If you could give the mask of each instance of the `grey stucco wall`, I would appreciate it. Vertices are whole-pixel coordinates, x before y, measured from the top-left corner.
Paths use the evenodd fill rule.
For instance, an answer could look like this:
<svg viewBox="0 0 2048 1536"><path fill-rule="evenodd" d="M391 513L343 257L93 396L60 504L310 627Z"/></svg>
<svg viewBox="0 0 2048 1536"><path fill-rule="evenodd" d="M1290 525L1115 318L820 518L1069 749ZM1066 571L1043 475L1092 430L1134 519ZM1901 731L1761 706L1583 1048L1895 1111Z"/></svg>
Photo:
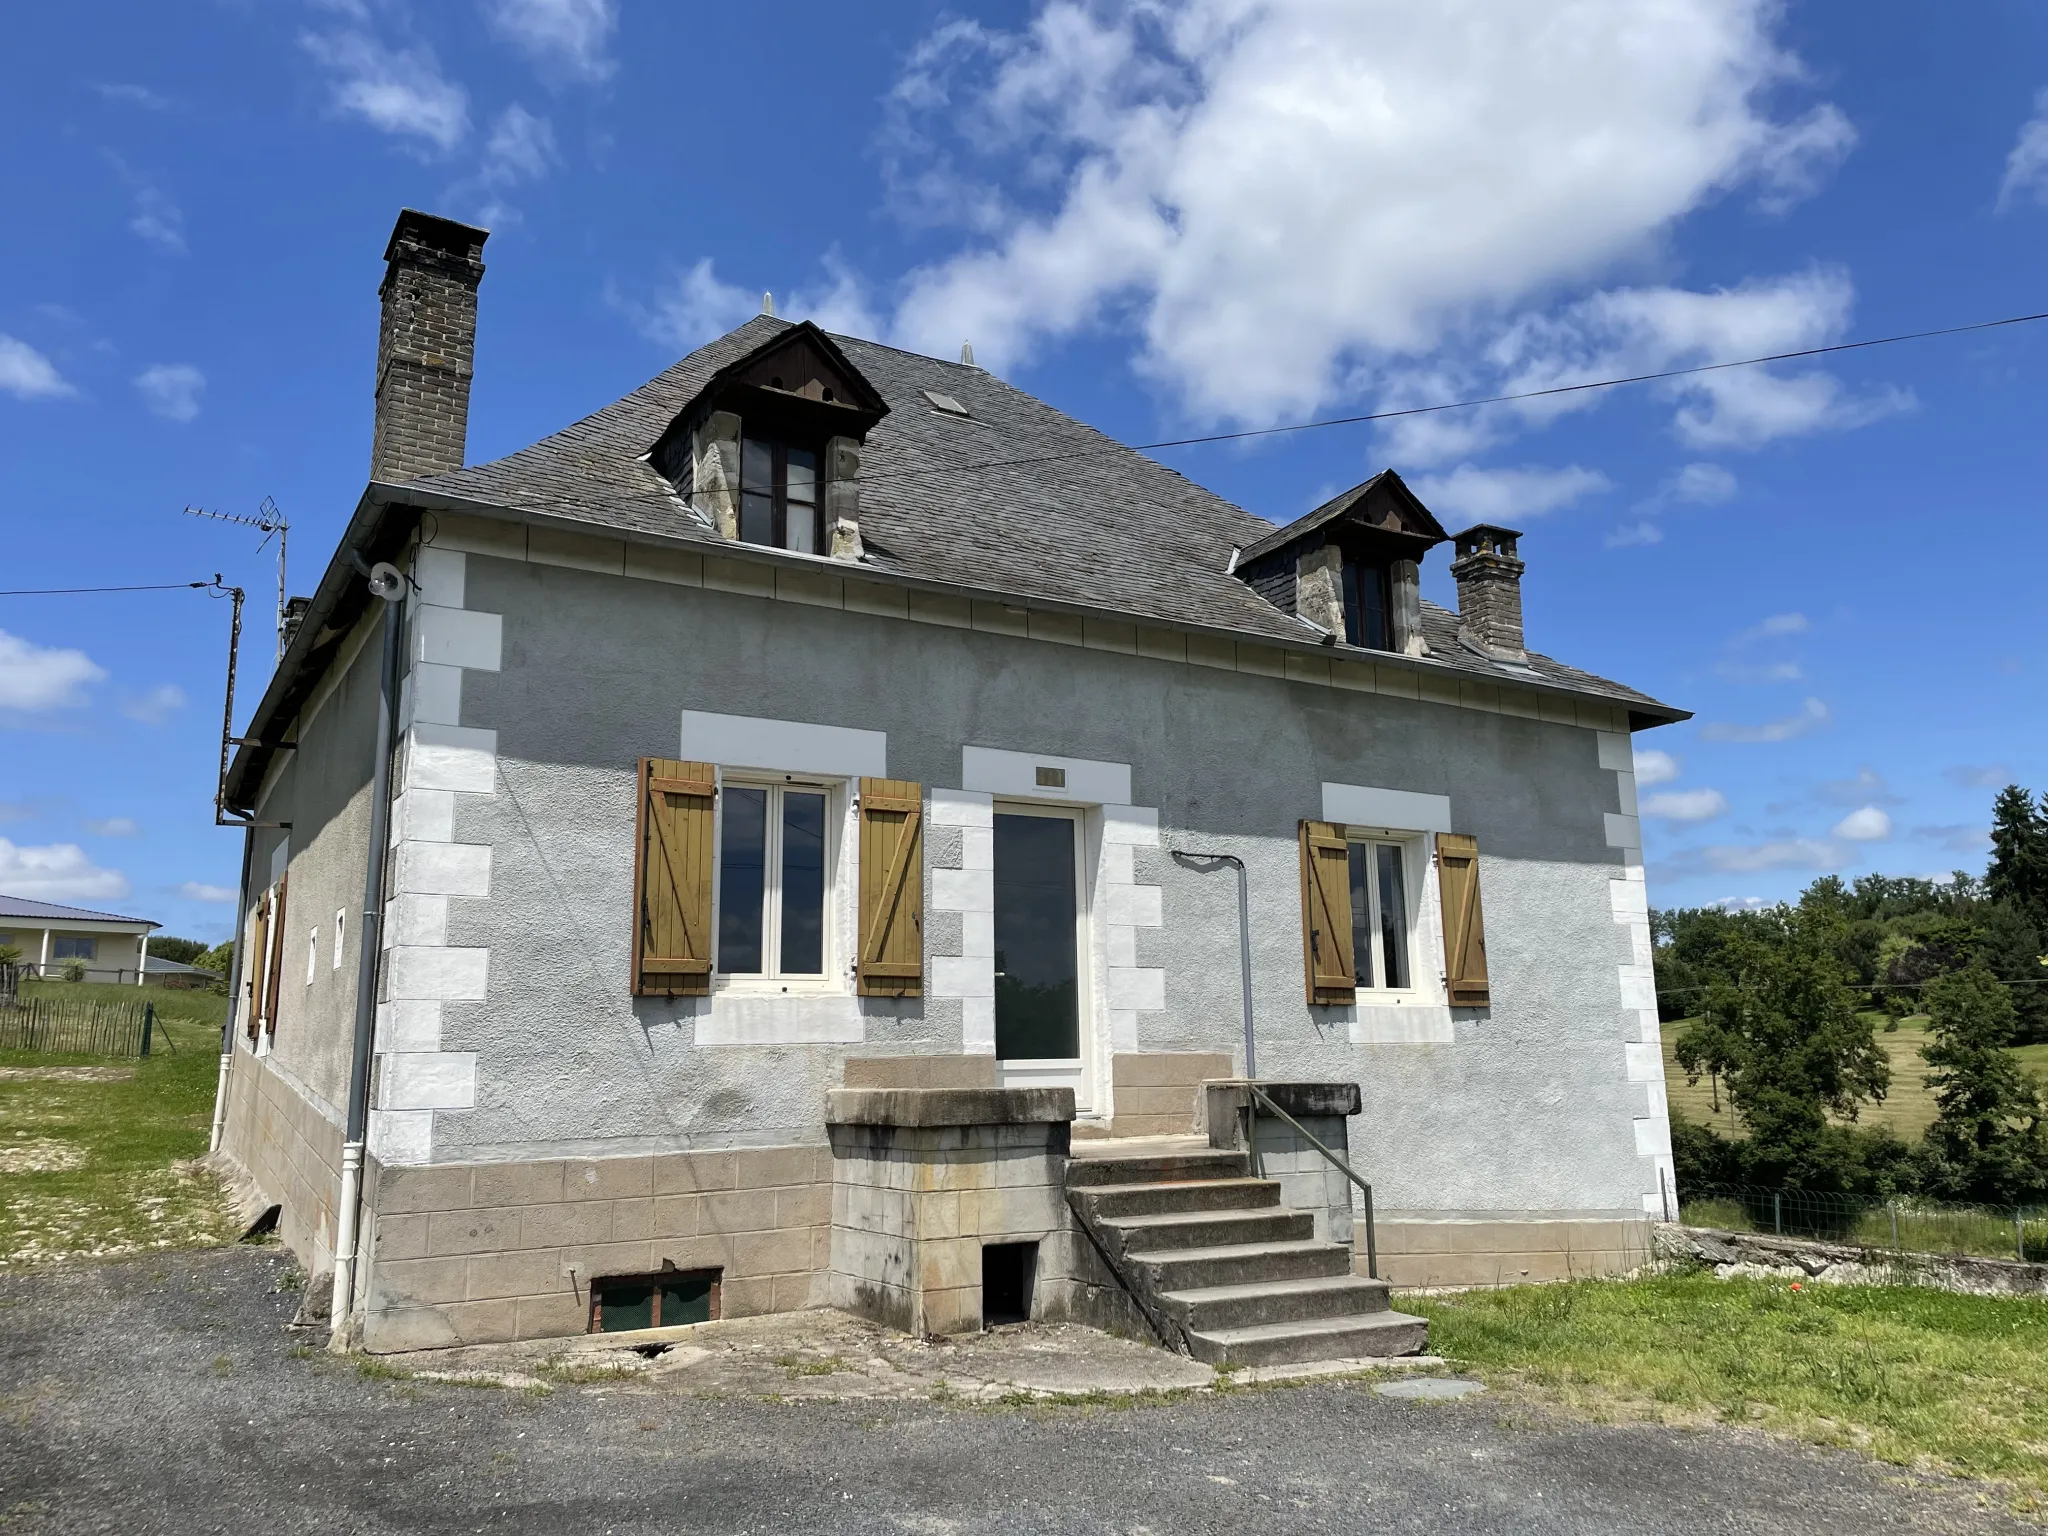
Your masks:
<svg viewBox="0 0 2048 1536"><path fill-rule="evenodd" d="M268 1048L272 1068L307 1095L325 1117L338 1122L345 1106L353 1027L378 693L380 606L343 645L348 664L330 677L331 690L319 690L297 723L298 750L287 754L257 806L258 820L291 823L290 830L259 829L250 874L250 903L269 884L277 848L289 842L289 872L277 1028ZM333 964L336 911L347 912L341 965ZM318 948L309 984L307 948L316 929ZM250 1044L239 1029L237 1043L245 1052Z"/></svg>
<svg viewBox="0 0 2048 1536"><path fill-rule="evenodd" d="M888 732L888 773L938 788L961 784L963 744L1131 764L1133 803L1159 809L1162 847L1136 849L1136 879L1162 888L1163 925L1137 932L1138 965L1164 968L1167 1008L1137 1016L1140 1049L1240 1051L1235 893L1228 876L1195 874L1171 863L1169 845L1238 852L1249 867L1261 1075L1358 1080L1365 1103L1350 1142L1389 1211L1637 1211L1656 1177L1633 1140L1645 1090L1625 1077L1623 1041L1632 1038L1616 980L1631 944L1610 906L1608 882L1623 872L1603 819L1624 807L1590 729L1195 666L470 553L465 606L504 617L502 667L464 675L461 725L496 731L497 793L458 796L455 839L492 847L490 895L450 901L447 942L491 950L488 996L444 1006L440 1048L477 1054L476 1107L434 1115L435 1162L822 1139L823 1096L847 1055L962 1050L962 1004L947 997L864 1003L866 1038L859 1046L696 1046L697 1002L629 997L635 760L676 753L685 708ZM1448 1043L1354 1044L1350 1010L1311 1009L1303 999L1296 822L1320 815L1324 780L1449 796L1457 828L1478 837L1493 985L1491 1009L1457 1011ZM927 908L926 953L958 952L959 915ZM928 827L927 869L959 862L959 829Z"/></svg>

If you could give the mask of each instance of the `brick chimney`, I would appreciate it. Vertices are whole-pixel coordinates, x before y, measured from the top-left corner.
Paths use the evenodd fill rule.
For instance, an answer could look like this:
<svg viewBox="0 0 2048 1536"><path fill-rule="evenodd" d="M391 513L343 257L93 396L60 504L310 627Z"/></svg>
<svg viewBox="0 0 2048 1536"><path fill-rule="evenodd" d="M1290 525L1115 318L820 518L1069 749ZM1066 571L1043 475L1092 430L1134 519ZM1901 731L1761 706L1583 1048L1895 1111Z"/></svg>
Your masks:
<svg viewBox="0 0 2048 1536"><path fill-rule="evenodd" d="M1517 556L1518 531L1482 523L1454 536L1456 556L1449 569L1457 584L1461 636L1488 654L1518 661L1525 660L1520 582L1526 564Z"/></svg>
<svg viewBox="0 0 2048 1536"><path fill-rule="evenodd" d="M478 289L484 269L480 254L489 231L409 209L399 215L385 254L387 273L382 285L371 478L387 483L461 468L465 461L467 416L474 361Z"/></svg>

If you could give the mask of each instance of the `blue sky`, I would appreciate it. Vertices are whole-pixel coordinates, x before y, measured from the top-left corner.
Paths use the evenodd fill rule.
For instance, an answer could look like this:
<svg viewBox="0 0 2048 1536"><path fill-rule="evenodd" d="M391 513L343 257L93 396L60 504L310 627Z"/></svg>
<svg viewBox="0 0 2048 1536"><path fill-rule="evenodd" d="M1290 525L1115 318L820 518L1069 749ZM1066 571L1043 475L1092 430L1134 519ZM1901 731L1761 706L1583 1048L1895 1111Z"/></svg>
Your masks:
<svg viewBox="0 0 2048 1536"><path fill-rule="evenodd" d="M949 357L969 338L984 365L1129 442L1413 404L2048 310L2048 12L2027 0L1935 8L1699 1L1186 0L1148 5L653 5L624 0L225 0L175 7L89 3L24 11L6 53L0 192L0 588L227 578L252 592L244 704L268 674L274 569L253 533L180 515L188 503L249 515L269 495L292 521L293 590L309 590L366 477L379 257L397 207L410 204L490 224L470 458L509 452L613 399L777 293L780 311ZM2033 325L1609 394L1545 411L1498 408L1388 428L1340 428L1161 456L1260 514L1283 520L1391 463L1456 527L1482 517L1523 527L1529 643L1697 711L1697 721L1640 738L1654 902L1769 901L1823 873L1980 868L1990 795L2008 779L2048 788L2040 713L2048 326ZM141 912L195 937L224 937L240 839L210 825L226 608L184 593L0 600L0 891ZM1425 590L1451 600L1439 559Z"/></svg>

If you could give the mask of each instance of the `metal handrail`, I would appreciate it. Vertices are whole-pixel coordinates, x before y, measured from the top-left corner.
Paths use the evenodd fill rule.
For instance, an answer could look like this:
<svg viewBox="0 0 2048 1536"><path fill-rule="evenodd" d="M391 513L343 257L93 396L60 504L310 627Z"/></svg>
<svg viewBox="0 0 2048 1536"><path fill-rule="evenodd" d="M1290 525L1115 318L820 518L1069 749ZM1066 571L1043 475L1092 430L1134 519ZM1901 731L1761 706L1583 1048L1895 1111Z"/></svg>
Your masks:
<svg viewBox="0 0 2048 1536"><path fill-rule="evenodd" d="M1247 1129L1248 1151L1254 1173L1263 1178L1263 1171L1259 1161L1256 1127L1258 1104L1263 1103L1272 1114L1284 1122L1363 1192L1369 1278L1378 1279L1376 1240L1372 1186L1343 1158L1334 1152L1271 1099L1256 1083L1247 1081L1243 1084L1252 1099L1247 1105L1248 1122Z"/></svg>

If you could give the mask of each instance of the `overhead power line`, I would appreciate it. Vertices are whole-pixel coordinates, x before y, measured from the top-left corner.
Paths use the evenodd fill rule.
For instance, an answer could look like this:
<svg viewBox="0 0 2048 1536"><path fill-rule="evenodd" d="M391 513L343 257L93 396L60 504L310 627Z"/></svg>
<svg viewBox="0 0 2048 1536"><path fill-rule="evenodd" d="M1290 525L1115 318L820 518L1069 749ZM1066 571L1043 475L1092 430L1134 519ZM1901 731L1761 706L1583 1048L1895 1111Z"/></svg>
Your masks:
<svg viewBox="0 0 2048 1536"><path fill-rule="evenodd" d="M1262 438L1581 393L1887 346L1912 341L1945 337L2048 320L2048 311L1744 358L1538 388L1495 395L1328 418L1318 418L1273 426L1130 444L1108 442L1099 452L1107 454L1126 449L1143 452ZM1057 453L901 470L859 477L864 481L943 475L1072 459L1082 456L1067 449Z"/></svg>
<svg viewBox="0 0 2048 1536"><path fill-rule="evenodd" d="M0 597L55 595L79 595L201 589L220 586L221 577L217 575L210 580L161 584L52 589L21 589L0 591Z"/></svg>

